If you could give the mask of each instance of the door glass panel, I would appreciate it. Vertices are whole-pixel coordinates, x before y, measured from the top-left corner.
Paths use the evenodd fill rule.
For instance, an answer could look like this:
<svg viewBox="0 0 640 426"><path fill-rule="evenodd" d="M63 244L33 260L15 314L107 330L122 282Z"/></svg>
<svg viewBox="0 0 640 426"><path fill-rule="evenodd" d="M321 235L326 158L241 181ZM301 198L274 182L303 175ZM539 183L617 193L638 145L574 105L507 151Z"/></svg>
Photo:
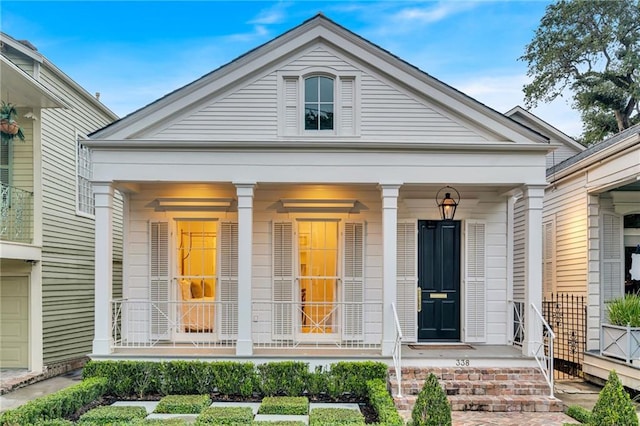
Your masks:
<svg viewBox="0 0 640 426"><path fill-rule="evenodd" d="M177 239L176 244L177 256L178 309L178 315L181 331L189 333L198 332L210 332L214 330L214 302L216 297L217 251L217 221L187 220L177 221Z"/></svg>
<svg viewBox="0 0 640 426"><path fill-rule="evenodd" d="M302 333L333 333L337 331L335 328L338 273L338 223L327 221L303 221L298 224L299 270L300 323Z"/></svg>

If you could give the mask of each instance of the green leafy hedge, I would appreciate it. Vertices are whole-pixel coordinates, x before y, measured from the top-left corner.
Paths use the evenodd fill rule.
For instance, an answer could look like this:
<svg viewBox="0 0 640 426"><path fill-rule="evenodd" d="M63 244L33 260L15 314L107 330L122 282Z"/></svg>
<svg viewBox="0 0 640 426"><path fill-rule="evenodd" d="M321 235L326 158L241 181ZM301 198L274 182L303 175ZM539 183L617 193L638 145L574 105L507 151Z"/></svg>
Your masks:
<svg viewBox="0 0 640 426"><path fill-rule="evenodd" d="M366 382L373 379L386 379L388 365L381 362L366 361L360 362L340 362L333 364L327 369L317 368L312 373L307 363L296 361L270 362L256 366L252 363L227 361L213 362L179 361L155 362L125 361L89 361L83 371L83 376L87 378L100 376L107 378L107 393L117 397L128 397L133 395L142 398L148 395L195 394L205 394L216 392L224 395L248 397L253 395L278 396L299 396L305 394L311 396L327 395L336 398L346 394L363 399L367 397L368 393Z"/></svg>
<svg viewBox="0 0 640 426"><path fill-rule="evenodd" d="M381 379L375 379L367 382L368 394L369 402L376 412L378 416L378 421L380 425L391 426L404 426L404 421L398 412L392 397L387 388L385 381Z"/></svg>
<svg viewBox="0 0 640 426"><path fill-rule="evenodd" d="M0 425L5 426L13 426L32 425L45 420L55 420L70 416L86 405L98 399L106 393L108 381L104 378L100 377L95 377L81 382L59 391L33 400L15 409L6 411L0 415Z"/></svg>
<svg viewBox="0 0 640 426"><path fill-rule="evenodd" d="M589 424L591 420L591 412L587 409L581 406L577 405L572 405L567 408L565 415L566 414L579 422L585 424Z"/></svg>
<svg viewBox="0 0 640 426"><path fill-rule="evenodd" d="M358 411L346 408L315 408L310 412L309 419L309 426L337 426L348 425L365 426L365 421L364 416Z"/></svg>
<svg viewBox="0 0 640 426"><path fill-rule="evenodd" d="M253 410L249 407L223 407L215 406L205 409L196 419L195 425L206 425L210 424L221 425L251 425L253 420Z"/></svg>
<svg viewBox="0 0 640 426"><path fill-rule="evenodd" d="M82 415L77 424L84 425L108 425L110 426L115 423L135 423L146 418L147 414L145 407L135 406L102 406L90 410Z"/></svg>

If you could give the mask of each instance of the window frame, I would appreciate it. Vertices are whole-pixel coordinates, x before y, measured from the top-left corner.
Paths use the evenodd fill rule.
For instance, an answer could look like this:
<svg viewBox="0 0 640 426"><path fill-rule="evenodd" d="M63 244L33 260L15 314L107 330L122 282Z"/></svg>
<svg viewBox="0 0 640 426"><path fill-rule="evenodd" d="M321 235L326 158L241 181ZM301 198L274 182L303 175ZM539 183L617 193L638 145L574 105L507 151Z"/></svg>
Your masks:
<svg viewBox="0 0 640 426"><path fill-rule="evenodd" d="M337 107L336 96L338 88L337 85L338 79L334 76L328 75L324 73L313 73L302 77L301 82L302 91L301 96L303 100L302 109L302 120L303 132L311 134L318 132L335 134L337 130L337 115L336 111ZM307 127L306 123L307 105L311 104L316 105L321 110L321 105L331 105L332 109L331 128L323 129L321 123L320 114L318 114L318 119L317 128L313 129ZM316 101L310 102L307 97L307 81L316 77L318 81L316 88L318 92ZM320 96L322 89L322 79L330 80L332 88L332 94L330 102L322 100Z"/></svg>
<svg viewBox="0 0 640 426"><path fill-rule="evenodd" d="M75 147L75 164L76 168L75 173L75 192L76 198L75 202L76 214L78 216L95 219L95 199L93 195L92 184L92 165L91 150L81 142L87 137L76 132L75 138L76 142ZM87 161L85 157L81 158L81 146L83 153L89 153L88 163L86 167L81 167L81 161ZM83 195L92 201L90 205L88 205L90 211L86 211L82 209L87 207L82 202ZM89 194L84 193L80 190L89 191ZM81 174L82 170L83 171L89 175Z"/></svg>

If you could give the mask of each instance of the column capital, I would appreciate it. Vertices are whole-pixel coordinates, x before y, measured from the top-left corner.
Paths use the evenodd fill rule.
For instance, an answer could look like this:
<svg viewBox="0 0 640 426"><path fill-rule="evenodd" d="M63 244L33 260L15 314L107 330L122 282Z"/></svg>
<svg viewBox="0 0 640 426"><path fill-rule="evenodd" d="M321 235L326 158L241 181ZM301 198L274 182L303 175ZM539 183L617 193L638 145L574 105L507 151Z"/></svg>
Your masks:
<svg viewBox="0 0 640 426"><path fill-rule="evenodd" d="M255 182L235 182L233 183L236 188L236 192L238 197L253 197L256 184Z"/></svg>
<svg viewBox="0 0 640 426"><path fill-rule="evenodd" d="M544 193L547 186L546 184L533 184L529 185L524 185L521 187L523 194L523 198L540 198L544 197Z"/></svg>
<svg viewBox="0 0 640 426"><path fill-rule="evenodd" d="M381 183L377 186L381 189L381 194L382 198L391 197L393 197L397 198L399 194L399 190L402 185L401 183Z"/></svg>

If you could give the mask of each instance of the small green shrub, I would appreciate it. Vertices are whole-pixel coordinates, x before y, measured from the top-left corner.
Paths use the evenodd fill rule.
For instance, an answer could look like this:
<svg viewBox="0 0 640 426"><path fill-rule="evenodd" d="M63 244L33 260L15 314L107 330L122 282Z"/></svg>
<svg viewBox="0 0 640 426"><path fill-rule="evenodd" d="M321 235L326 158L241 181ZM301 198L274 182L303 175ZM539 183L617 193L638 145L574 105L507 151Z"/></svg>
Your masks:
<svg viewBox="0 0 640 426"><path fill-rule="evenodd" d="M300 395L306 390L309 376L309 368L307 363L296 361L285 361L281 362L273 362L257 365L260 392L267 396L284 395L295 396Z"/></svg>
<svg viewBox="0 0 640 426"><path fill-rule="evenodd" d="M258 414L294 415L308 415L309 401L307 397L300 397L288 396L286 397L264 397L258 410Z"/></svg>
<svg viewBox="0 0 640 426"><path fill-rule="evenodd" d="M81 416L77 424L106 425L110 425L113 423L131 422L132 423L144 419L147 415L146 409L144 407L134 406L102 406L90 410Z"/></svg>
<svg viewBox="0 0 640 426"><path fill-rule="evenodd" d="M169 395L162 398L159 402L154 411L156 413L183 414L198 414L212 403L211 402L209 395L203 394L205 395Z"/></svg>
<svg viewBox="0 0 640 426"><path fill-rule="evenodd" d="M361 425L365 425L365 420L363 415L358 411L346 408L321 408L312 409L309 416L309 426L324 426Z"/></svg>
<svg viewBox="0 0 640 426"><path fill-rule="evenodd" d="M33 426L72 426L75 424L74 423L68 420L62 419L51 419L49 420L40 420L33 424Z"/></svg>
<svg viewBox="0 0 640 426"><path fill-rule="evenodd" d="M435 375L432 372L425 381L422 389L418 395L416 402L412 411L412 421L413 426L450 426L452 423L451 412L451 408L444 391L440 385Z"/></svg>
<svg viewBox="0 0 640 426"><path fill-rule="evenodd" d="M60 419L71 415L87 404L100 398L107 391L107 380L104 378L94 378L89 380L85 380L77 384L48 395L30 401L23 405L12 410L9 410L0 414L0 425L4 426L27 425L31 425L35 424L39 421Z"/></svg>
<svg viewBox="0 0 640 426"><path fill-rule="evenodd" d="M600 391L598 399L592 411L590 424L598 426L638 426L638 418L636 414L634 406L629 395L625 390L620 381L615 371L616 370L612 370L603 389Z"/></svg>
<svg viewBox="0 0 640 426"><path fill-rule="evenodd" d="M145 419L135 423L135 426L160 425L165 426L163 425L176 426L184 426L190 424L186 420L182 419L173 418L169 419Z"/></svg>
<svg viewBox="0 0 640 426"><path fill-rule="evenodd" d="M632 293L608 302L607 307L610 324L622 326L640 327L640 293Z"/></svg>
<svg viewBox="0 0 640 426"><path fill-rule="evenodd" d="M330 366L329 393L332 397L338 397L344 394L350 394L358 398L366 398L368 393L367 385L367 381L375 379L381 379L386 380L388 367L384 362L364 361L362 362L341 362L335 363Z"/></svg>
<svg viewBox="0 0 640 426"><path fill-rule="evenodd" d="M254 364L250 362L220 361L211 364L211 371L215 388L220 393L226 395L239 395L245 397L251 396L258 388L258 381Z"/></svg>
<svg viewBox="0 0 640 426"><path fill-rule="evenodd" d="M385 381L381 379L375 379L367 382L369 402L378 415L378 420L381 425L390 426L404 426L404 421L398 412L392 397L387 389Z"/></svg>
<svg viewBox="0 0 640 426"><path fill-rule="evenodd" d="M104 377L108 379L108 388L106 393L119 397L126 397L135 395L141 398L147 395L160 393L160 389L159 385L163 378L161 369L162 364L158 362L144 361L89 361L83 369L83 378L100 377Z"/></svg>
<svg viewBox="0 0 640 426"><path fill-rule="evenodd" d="M206 425L210 424L223 425L251 425L253 418L253 410L249 407L223 407L215 406L206 408L196 419L195 425Z"/></svg>
<svg viewBox="0 0 640 426"><path fill-rule="evenodd" d="M254 421L253 420L252 425L259 425L280 426L306 426L306 423L303 421Z"/></svg>
<svg viewBox="0 0 640 426"><path fill-rule="evenodd" d="M577 405L572 405L567 408L565 415L566 414L581 423L588 424L591 420L591 412L587 409L581 406Z"/></svg>

